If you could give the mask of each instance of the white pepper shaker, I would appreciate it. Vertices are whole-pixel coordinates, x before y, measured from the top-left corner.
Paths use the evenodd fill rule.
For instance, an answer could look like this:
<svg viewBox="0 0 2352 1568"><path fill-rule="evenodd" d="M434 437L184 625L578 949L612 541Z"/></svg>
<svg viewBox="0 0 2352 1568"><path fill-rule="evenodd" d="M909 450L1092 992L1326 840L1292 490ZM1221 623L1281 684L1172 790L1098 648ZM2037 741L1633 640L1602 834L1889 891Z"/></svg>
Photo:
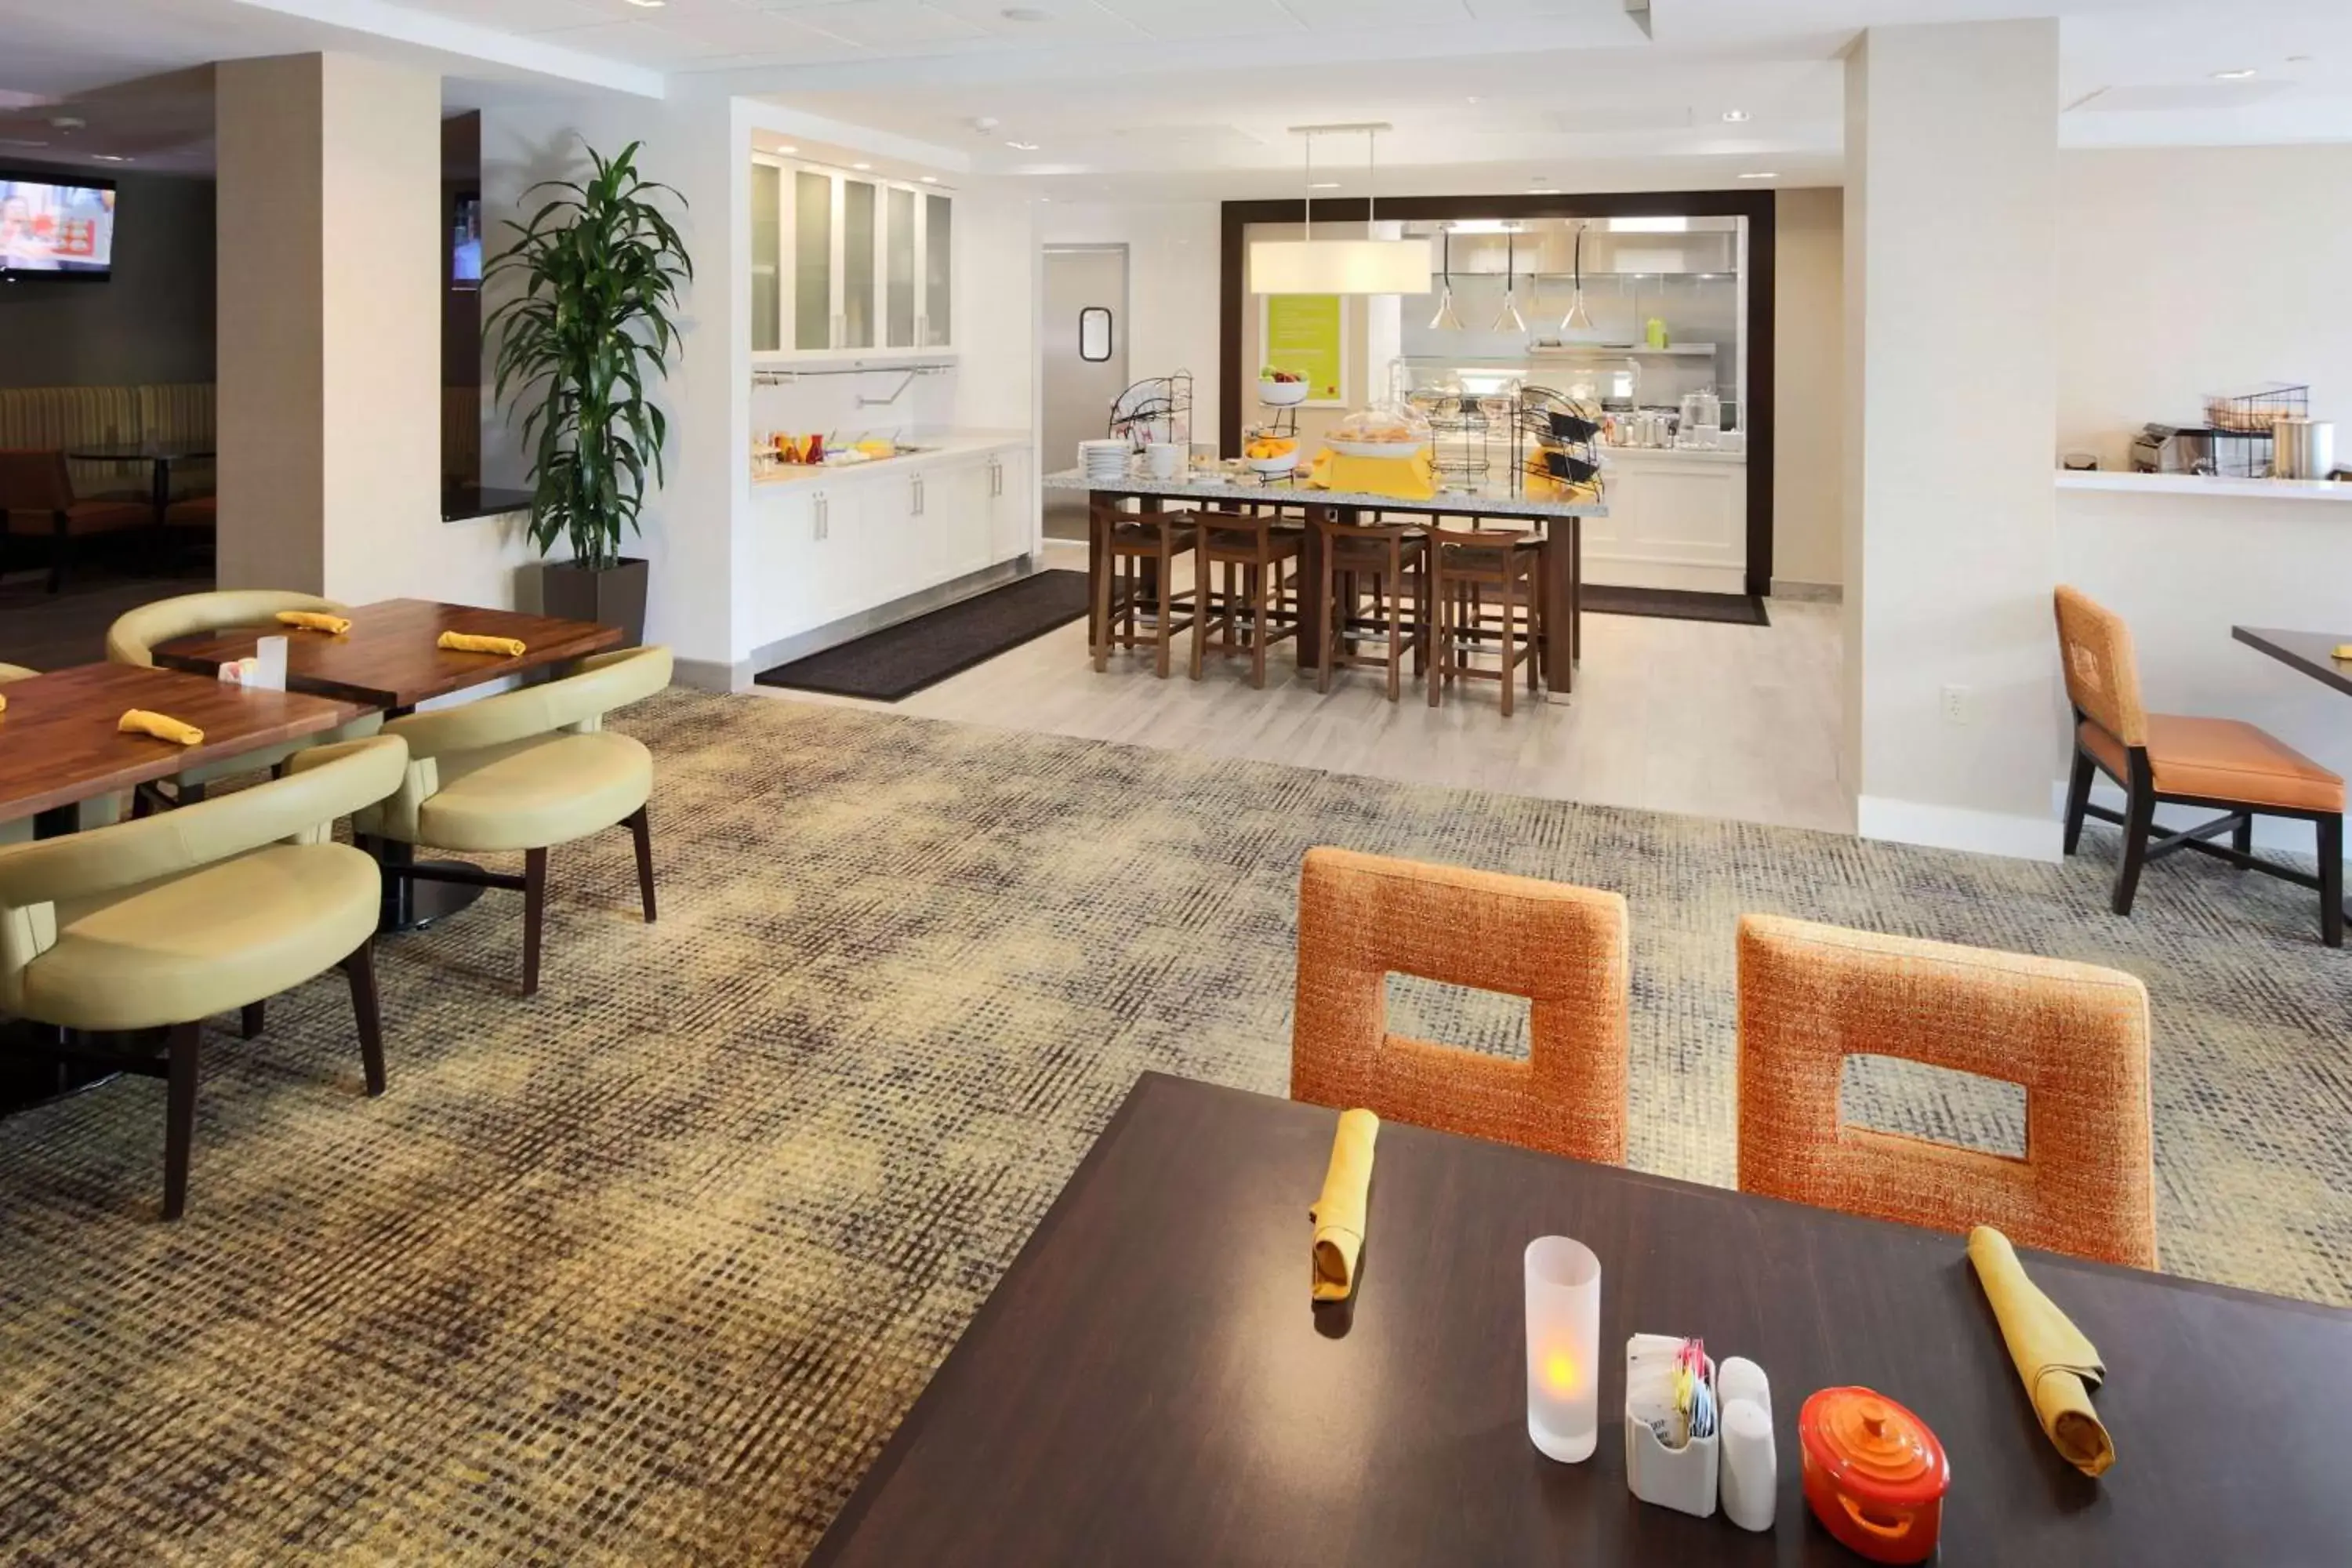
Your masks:
<svg viewBox="0 0 2352 1568"><path fill-rule="evenodd" d="M1739 1528L1758 1532L1769 1531L1775 1521L1778 1475L1769 1382L1759 1366L1745 1358L1733 1357L1724 1360L1717 1373L1717 1388L1722 1400L1719 1502L1726 1516Z"/></svg>

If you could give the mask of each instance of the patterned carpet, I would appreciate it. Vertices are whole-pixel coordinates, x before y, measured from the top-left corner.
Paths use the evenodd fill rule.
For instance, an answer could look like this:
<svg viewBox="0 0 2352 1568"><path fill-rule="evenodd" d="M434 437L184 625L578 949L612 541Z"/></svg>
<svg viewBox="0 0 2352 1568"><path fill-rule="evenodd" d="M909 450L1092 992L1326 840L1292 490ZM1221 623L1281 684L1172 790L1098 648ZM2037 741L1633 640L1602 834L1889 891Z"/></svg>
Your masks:
<svg viewBox="0 0 2352 1568"><path fill-rule="evenodd" d="M809 1550L1132 1081L1147 1067L1276 1093L1285 1087L1296 866L1320 841L1621 889L1635 922L1634 1164L1720 1183L1732 1172L1732 922L1755 909L2116 964L2145 977L2155 1001L2161 1238L2169 1268L2330 1302L2352 1302L2352 958L2317 946L2307 893L2193 860L2158 867L2130 922L2104 910L2115 838L2095 829L2084 860L2063 868L1885 847L1820 835L1448 791L770 700L667 694L625 717L664 763L655 810L664 920L638 924L625 836L558 853L543 994L517 1000L520 900L499 894L443 929L383 947L392 1092L364 1100L341 984L320 981L275 1004L262 1039L211 1035L188 1218L159 1225L162 1086L132 1079L0 1123L0 1558L41 1563L341 1560L792 1563ZM2000 1145L2018 1138L2015 1099L1970 1081L1873 1070L1851 1086L1861 1119ZM1400 987L1401 1024L1502 1048L1524 1017L1433 986Z"/></svg>

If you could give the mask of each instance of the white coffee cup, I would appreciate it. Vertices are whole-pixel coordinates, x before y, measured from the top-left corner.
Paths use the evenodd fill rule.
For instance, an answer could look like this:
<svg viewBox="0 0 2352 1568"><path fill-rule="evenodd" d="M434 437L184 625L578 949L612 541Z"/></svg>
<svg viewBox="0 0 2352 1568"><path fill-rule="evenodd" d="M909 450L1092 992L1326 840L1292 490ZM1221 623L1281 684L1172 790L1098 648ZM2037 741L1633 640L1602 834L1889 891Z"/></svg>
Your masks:
<svg viewBox="0 0 2352 1568"><path fill-rule="evenodd" d="M1144 447L1148 476L1157 479L1172 479L1179 474L1186 448L1171 443L1152 443Z"/></svg>

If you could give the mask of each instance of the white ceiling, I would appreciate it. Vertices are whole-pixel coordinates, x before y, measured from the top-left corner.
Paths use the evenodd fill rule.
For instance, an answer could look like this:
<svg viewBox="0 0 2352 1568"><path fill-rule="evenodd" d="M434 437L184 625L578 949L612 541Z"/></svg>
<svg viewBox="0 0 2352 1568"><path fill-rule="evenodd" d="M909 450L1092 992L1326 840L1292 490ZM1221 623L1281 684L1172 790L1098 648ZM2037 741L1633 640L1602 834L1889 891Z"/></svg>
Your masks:
<svg viewBox="0 0 2352 1568"><path fill-rule="evenodd" d="M455 103L525 91L744 94L953 150L980 172L1024 176L1058 197L1286 195L1300 184L1296 123L1381 119L1397 126L1381 146L1381 190L1716 184L1769 170L1783 184L1834 182L1842 169L1842 50L1864 26L2051 13L2063 16L2063 139L2077 147L2352 140L2352 0L1652 0L1647 33L1617 0L670 0L656 8L620 0L0 0L0 117L20 126L40 108L5 113L13 93L43 100L222 58L330 47L394 54L443 71ZM1346 195L1363 188L1361 142L1321 147ZM2251 81L2216 80L2233 68L2256 70Z"/></svg>

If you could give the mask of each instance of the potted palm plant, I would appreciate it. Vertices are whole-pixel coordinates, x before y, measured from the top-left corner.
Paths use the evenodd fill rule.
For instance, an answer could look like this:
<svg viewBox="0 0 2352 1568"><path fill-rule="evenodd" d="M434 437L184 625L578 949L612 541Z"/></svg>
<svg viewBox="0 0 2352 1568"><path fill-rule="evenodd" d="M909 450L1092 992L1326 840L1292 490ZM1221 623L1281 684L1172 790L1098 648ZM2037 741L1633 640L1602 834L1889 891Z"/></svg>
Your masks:
<svg viewBox="0 0 2352 1568"><path fill-rule="evenodd" d="M665 374L680 341L670 313L694 268L677 230L654 198L685 199L670 187L641 177L635 164L642 143L633 142L610 160L589 149L593 174L586 182L544 181L525 193L558 192L525 223L508 222L517 237L485 268L485 288L505 278L517 291L492 310L484 330L497 333L495 395L525 408L520 437L531 450L530 533L543 556L566 541L571 557L542 567L544 614L623 626L633 644L642 640L646 600L647 562L621 555L625 534L636 532L648 478L662 481L667 420L648 389Z"/></svg>

